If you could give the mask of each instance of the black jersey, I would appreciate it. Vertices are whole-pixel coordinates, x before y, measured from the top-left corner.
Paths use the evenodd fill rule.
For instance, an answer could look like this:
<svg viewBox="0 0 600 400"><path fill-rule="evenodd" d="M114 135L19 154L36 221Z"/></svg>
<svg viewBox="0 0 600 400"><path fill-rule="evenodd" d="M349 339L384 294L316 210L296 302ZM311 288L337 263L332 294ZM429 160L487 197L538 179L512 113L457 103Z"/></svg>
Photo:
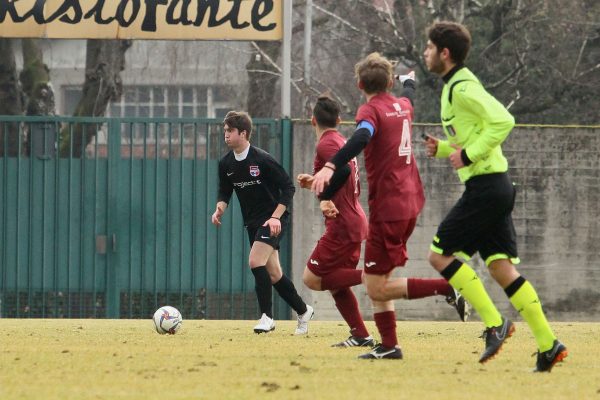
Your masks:
<svg viewBox="0 0 600 400"><path fill-rule="evenodd" d="M271 216L278 204L285 205L288 209L295 192L295 188L289 176L278 162L268 153L254 146L250 146L247 157L240 161L236 160L233 150L229 152L219 161L219 186L218 201L229 202L234 189L240 203L245 226L250 227L258 227L265 223Z"/></svg>

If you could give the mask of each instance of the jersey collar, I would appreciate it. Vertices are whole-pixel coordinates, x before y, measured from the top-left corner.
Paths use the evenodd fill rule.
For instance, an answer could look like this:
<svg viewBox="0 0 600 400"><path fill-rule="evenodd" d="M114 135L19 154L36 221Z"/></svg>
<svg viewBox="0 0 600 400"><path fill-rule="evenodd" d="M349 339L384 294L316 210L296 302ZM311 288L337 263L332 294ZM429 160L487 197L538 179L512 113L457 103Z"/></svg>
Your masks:
<svg viewBox="0 0 600 400"><path fill-rule="evenodd" d="M238 161L242 161L246 159L248 155L250 147L251 147L249 144L248 146L245 150L240 153L235 153L237 152L233 151L235 159Z"/></svg>
<svg viewBox="0 0 600 400"><path fill-rule="evenodd" d="M446 75L445 74L442 78L445 83L448 83L451 78L461 69L465 67L465 65L463 64L457 64L459 65L455 65Z"/></svg>

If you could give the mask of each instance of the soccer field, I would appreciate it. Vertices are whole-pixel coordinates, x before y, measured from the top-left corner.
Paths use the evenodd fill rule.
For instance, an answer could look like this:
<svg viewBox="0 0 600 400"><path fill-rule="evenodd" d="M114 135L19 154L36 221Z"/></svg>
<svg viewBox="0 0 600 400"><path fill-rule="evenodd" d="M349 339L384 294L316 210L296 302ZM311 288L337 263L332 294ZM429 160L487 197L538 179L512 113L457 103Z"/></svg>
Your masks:
<svg viewBox="0 0 600 400"><path fill-rule="evenodd" d="M599 323L553 323L554 329L569 350L569 357L549 374L533 374L535 343L526 326L517 322L517 332L505 345L497 358L484 365L476 362L484 343L478 337L482 329L481 323L435 322L398 322L398 334L405 360L386 360L368 361L355 359L364 349L331 349L330 345L347 337L347 327L341 322L312 322L308 336L293 336L295 321L277 321L277 329L270 334L256 335L251 330L256 321L222 321L204 320L186 321L178 335L162 336L155 332L151 320L70 320L2 319L0 342L0 399L348 399L551 399L587 399L600 397ZM373 322L367 322L370 332L376 332Z"/></svg>

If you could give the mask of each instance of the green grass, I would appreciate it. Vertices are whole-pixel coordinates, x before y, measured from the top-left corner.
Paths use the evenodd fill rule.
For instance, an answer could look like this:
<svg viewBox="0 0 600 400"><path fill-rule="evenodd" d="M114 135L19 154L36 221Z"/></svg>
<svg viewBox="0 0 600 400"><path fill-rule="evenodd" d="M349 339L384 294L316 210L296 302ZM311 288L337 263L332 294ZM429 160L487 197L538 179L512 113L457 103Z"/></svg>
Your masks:
<svg viewBox="0 0 600 400"><path fill-rule="evenodd" d="M297 338L291 334L295 325L293 321L278 321L276 331L266 335L255 335L251 330L256 321L185 321L182 330L175 336L160 336L153 330L151 320L26 320L0 319L0 399L7 399L364 399L545 399L600 399L600 344L600 323L553 323L554 330L569 349L569 357L550 374L533 374L535 343L524 323L517 323L517 330L497 358L484 365L477 362L483 343L478 337L482 329L481 323L429 322L398 322L398 333L405 360L364 361L355 358L365 350L330 348L331 343L347 338L347 328L340 322L312 322L309 335ZM373 323L369 321L368 328L376 333Z"/></svg>

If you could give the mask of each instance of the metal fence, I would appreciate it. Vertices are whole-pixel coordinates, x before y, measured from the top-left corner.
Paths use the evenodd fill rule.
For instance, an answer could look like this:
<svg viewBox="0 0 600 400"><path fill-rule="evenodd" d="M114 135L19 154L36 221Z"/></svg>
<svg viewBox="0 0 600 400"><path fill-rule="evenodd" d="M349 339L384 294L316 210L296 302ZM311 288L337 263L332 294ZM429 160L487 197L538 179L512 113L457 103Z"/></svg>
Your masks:
<svg viewBox="0 0 600 400"><path fill-rule="evenodd" d="M248 242L237 200L233 200L220 229L215 228L209 221L216 201L218 160L228 150L223 143L221 121L210 119L72 118L60 117L11 117L0 117L0 313L1 317L78 318L147 318L160 306L169 304L179 308L185 318L230 319L253 319L258 316L253 279L247 266ZM270 152L290 170L290 121L256 120L253 144ZM274 311L278 318L289 318L289 309L277 298ZM281 260L290 260L289 235L282 244Z"/></svg>

